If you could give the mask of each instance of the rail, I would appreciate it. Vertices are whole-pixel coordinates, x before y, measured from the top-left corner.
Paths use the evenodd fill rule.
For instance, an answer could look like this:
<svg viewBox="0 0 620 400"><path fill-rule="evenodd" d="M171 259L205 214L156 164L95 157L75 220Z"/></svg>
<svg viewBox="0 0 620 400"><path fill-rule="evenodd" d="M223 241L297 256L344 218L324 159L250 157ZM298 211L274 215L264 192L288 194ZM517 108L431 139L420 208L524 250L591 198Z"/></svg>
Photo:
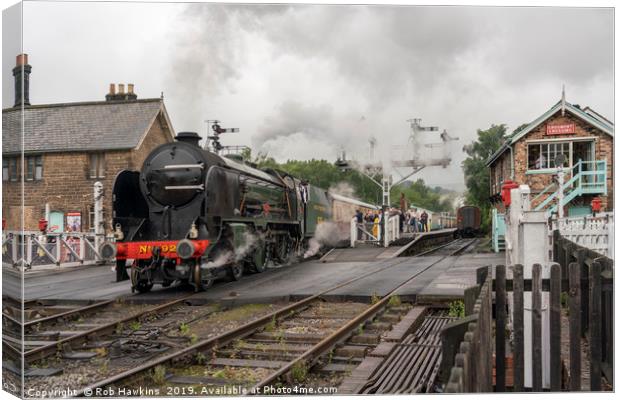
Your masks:
<svg viewBox="0 0 620 400"><path fill-rule="evenodd" d="M99 254L95 244L96 240L96 234L89 232L75 232L49 233L44 235L37 231L4 231L2 238L2 259L3 265L27 269L42 269L52 267L87 265L95 264L103 260Z"/></svg>

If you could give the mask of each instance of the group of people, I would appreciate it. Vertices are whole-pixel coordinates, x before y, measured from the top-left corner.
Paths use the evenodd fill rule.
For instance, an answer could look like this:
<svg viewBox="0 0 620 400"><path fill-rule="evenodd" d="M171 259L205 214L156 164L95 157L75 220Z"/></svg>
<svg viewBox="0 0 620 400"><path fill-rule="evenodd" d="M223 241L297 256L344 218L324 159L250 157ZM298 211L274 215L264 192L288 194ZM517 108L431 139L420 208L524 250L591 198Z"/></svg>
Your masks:
<svg viewBox="0 0 620 400"><path fill-rule="evenodd" d="M418 210L414 208L403 211L396 208L389 208L387 211L390 217L397 215L399 216L399 228L400 232L408 232L412 233L423 232L427 232L430 230L428 213L424 210ZM358 235L364 240L371 240L370 233L375 239L379 237L380 227L383 221L383 215L380 210L374 211L369 211L365 213L358 209L355 214L356 222L360 226Z"/></svg>
<svg viewBox="0 0 620 400"><path fill-rule="evenodd" d="M403 214L401 211L401 219L404 223L401 223L401 232L426 232L430 230L429 223L428 225L429 219L428 213L424 210L420 211L414 208L407 211Z"/></svg>

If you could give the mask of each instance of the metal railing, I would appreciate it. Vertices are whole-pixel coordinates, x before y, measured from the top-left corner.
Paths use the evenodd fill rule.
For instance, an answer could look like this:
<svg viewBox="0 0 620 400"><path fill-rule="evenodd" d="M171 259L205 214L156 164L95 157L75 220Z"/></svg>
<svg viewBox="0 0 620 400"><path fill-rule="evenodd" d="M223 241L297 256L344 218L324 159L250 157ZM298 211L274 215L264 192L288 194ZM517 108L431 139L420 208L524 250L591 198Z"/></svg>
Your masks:
<svg viewBox="0 0 620 400"><path fill-rule="evenodd" d="M564 196L562 202L562 206L567 204L576 197L585 194L598 194L607 195L607 164L606 160L596 160L594 161L578 161L571 169L572 177L562 185L561 189L563 192L569 191ZM535 210L544 210L558 195L558 189L554 192L549 192L558 185L555 182L546 187L546 188L531 200L533 205L546 194L549 195L536 206ZM556 203L549 209L553 212L557 207Z"/></svg>
<svg viewBox="0 0 620 400"><path fill-rule="evenodd" d="M2 263L12 267L28 269L37 268L86 265L93 264L103 261L100 256L96 247L96 238L94 233L88 232L73 232L49 233L44 235L37 231L7 231L2 233Z"/></svg>

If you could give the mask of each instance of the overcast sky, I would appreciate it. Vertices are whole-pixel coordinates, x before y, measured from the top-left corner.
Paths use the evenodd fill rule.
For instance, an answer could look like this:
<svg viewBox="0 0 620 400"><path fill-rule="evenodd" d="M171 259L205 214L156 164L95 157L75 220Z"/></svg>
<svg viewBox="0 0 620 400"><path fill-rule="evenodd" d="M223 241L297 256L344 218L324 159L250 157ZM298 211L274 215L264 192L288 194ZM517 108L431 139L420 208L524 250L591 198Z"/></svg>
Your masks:
<svg viewBox="0 0 620 400"><path fill-rule="evenodd" d="M139 98L158 97L162 91L175 131L192 130L205 135L205 119L221 119L223 127L238 127L241 131L224 138L224 144L247 144L280 160L320 158L334 161L341 147L360 159L366 151L369 136L377 137L382 157L405 158L409 130L408 118L422 118L423 125L436 125L461 139L445 149L425 149L423 156L435 158L448 151L454 162L447 169L429 168L418 175L433 185L462 189L462 146L475 139L477 129L485 129L493 124L506 123L510 130L539 116L559 100L564 83L568 102L588 105L613 120L613 13L612 9L382 6L234 5L135 3L75 3L27 2L24 6L24 47L32 66L30 99L32 104L103 100L110 83L134 83ZM3 108L13 105L13 78L11 72L19 47L7 43L6 36L12 25L3 18ZM437 135L425 134L426 143L439 141Z"/></svg>

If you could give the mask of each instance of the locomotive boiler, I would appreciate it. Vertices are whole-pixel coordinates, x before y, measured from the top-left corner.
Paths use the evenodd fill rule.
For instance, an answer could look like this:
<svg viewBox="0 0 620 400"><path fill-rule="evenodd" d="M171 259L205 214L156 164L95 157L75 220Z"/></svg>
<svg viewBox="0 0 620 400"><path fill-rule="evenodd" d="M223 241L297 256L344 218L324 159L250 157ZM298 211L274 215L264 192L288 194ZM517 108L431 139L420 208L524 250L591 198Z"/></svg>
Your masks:
<svg viewBox="0 0 620 400"><path fill-rule="evenodd" d="M147 292L156 284L168 286L177 281L191 285L198 291L213 285L214 280L226 276L234 280L240 279L245 271L263 272L270 261L283 263L299 252L307 239L312 238L319 223L331 218L330 196L323 190L282 172L259 169L234 156L221 156L199 147L200 136L192 132L180 132L174 142L160 145L147 156L140 171L122 171L116 178L113 189L113 225L116 242L105 242L100 249L102 257L116 260L117 268L125 268L130 262L132 290Z"/></svg>

